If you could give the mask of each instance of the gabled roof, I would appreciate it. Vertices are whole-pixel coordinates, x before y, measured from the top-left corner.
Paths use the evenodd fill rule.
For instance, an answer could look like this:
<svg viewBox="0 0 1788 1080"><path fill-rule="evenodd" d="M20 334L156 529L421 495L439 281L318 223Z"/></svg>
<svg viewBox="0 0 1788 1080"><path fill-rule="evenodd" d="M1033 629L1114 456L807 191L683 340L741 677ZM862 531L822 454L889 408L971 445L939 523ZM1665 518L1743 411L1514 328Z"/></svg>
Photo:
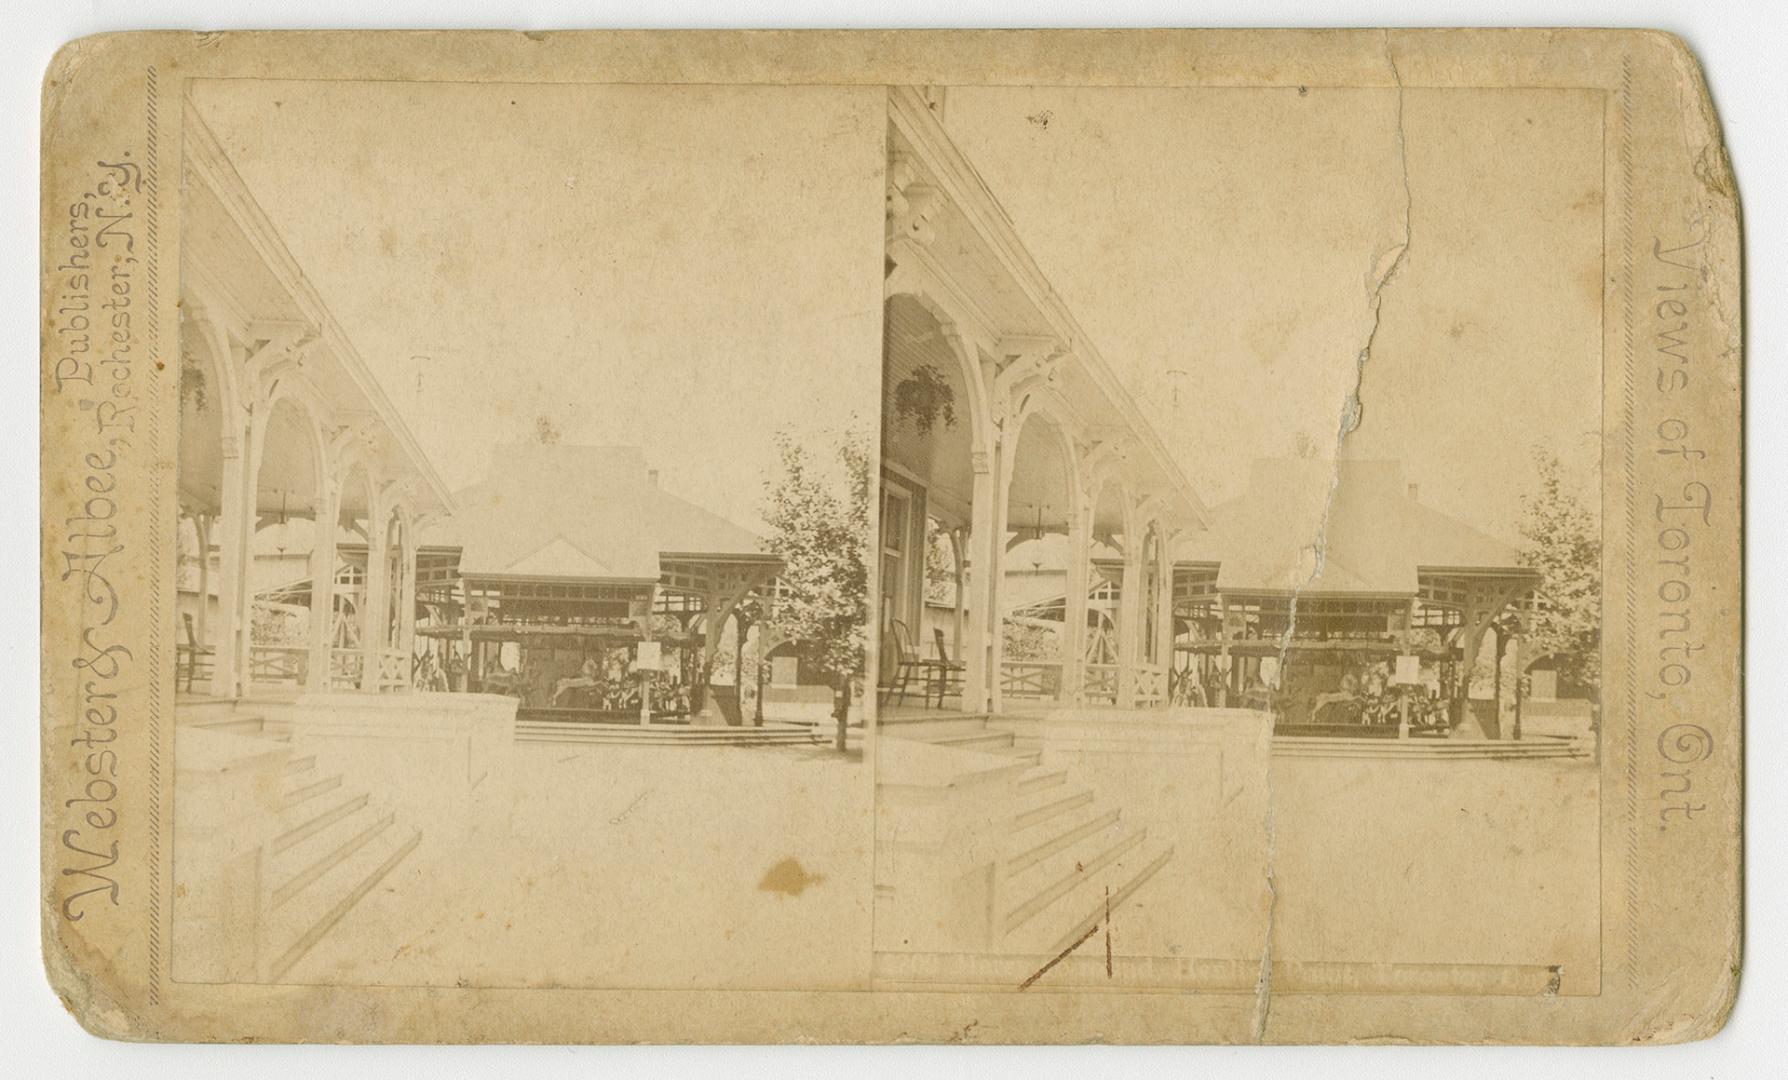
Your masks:
<svg viewBox="0 0 1788 1080"><path fill-rule="evenodd" d="M1180 561L1218 563L1218 590L1340 595L1414 595L1419 572L1452 571L1529 575L1514 547L1420 503L1404 482L1400 462L1377 460L1316 461L1299 459L1254 461L1248 493L1212 509L1213 527L1184 541L1178 553ZM1321 573L1316 575L1315 541L1321 535L1324 545Z"/></svg>
<svg viewBox="0 0 1788 1080"><path fill-rule="evenodd" d="M454 494L457 510L421 533L423 547L459 547L461 576L586 581L657 582L663 557L696 555L721 560L773 561L761 536L658 488L640 449L624 447L515 444L496 447L485 479Z"/></svg>

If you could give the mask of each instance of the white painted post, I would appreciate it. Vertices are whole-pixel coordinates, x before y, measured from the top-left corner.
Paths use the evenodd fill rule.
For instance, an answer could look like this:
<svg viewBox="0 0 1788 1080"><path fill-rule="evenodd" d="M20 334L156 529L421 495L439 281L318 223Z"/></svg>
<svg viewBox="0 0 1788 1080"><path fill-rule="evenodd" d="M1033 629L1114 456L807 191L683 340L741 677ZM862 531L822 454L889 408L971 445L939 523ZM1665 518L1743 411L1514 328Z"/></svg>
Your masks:
<svg viewBox="0 0 1788 1080"><path fill-rule="evenodd" d="M252 510L246 506L243 494L245 466L243 440L239 427L235 433L225 432L221 445L222 461L217 535L219 548L218 623L215 634L211 694L215 696L233 696L241 692L242 671L238 664L241 597L244 583L243 547L245 533L252 530ZM226 417L226 422L240 423L239 418Z"/></svg>
<svg viewBox="0 0 1788 1080"><path fill-rule="evenodd" d="M311 589L308 687L313 691L325 691L330 688L333 635L334 583L337 554L337 532L342 484L334 474L333 462L326 461L326 474L321 483L313 523L313 544L310 563Z"/></svg>
<svg viewBox="0 0 1788 1080"><path fill-rule="evenodd" d="M402 656L401 676L404 689L413 689L410 679L414 651L416 599L419 547L415 536L414 515L404 512L401 538L402 554L401 572L402 576L399 598L398 648Z"/></svg>
<svg viewBox="0 0 1788 1080"><path fill-rule="evenodd" d="M369 484L367 536L367 559L361 633L362 668L360 689L365 692L378 692L381 655L383 650L385 621L389 606L386 577L387 543L387 511L376 484Z"/></svg>
<svg viewBox="0 0 1788 1080"><path fill-rule="evenodd" d="M1118 638L1118 671L1117 704L1123 708L1134 708L1136 701L1136 667L1138 660L1138 636L1145 608L1141 601L1141 543L1139 537L1126 535L1124 539L1124 558L1120 591L1118 618L1114 622Z"/></svg>
<svg viewBox="0 0 1788 1080"><path fill-rule="evenodd" d="M972 594L966 613L967 620L966 641L959 651L965 665L963 707L965 711L984 711L990 707L992 684L997 681L997 672L990 670L991 644L998 593L995 552L1003 545L995 534L997 518L994 507L997 493L991 455L976 451L971 456L973 479L969 542L972 552L969 584Z"/></svg>
<svg viewBox="0 0 1788 1080"><path fill-rule="evenodd" d="M1065 579L1063 659L1061 701L1081 702L1084 683L1090 561L1091 512L1086 508L1087 499L1084 484L1073 478L1079 489L1073 502L1076 509L1069 524L1069 548Z"/></svg>

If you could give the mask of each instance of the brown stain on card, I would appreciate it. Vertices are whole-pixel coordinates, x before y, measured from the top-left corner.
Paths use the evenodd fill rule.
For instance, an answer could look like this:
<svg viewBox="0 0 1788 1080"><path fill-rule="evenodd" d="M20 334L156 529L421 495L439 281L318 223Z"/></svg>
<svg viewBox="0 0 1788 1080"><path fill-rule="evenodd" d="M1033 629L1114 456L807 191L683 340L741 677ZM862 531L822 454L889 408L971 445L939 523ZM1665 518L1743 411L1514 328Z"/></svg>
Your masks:
<svg viewBox="0 0 1788 1080"><path fill-rule="evenodd" d="M825 880L824 875L809 874L797 859L790 857L780 861L767 870L757 886L759 890L795 897L800 896L807 888L818 885Z"/></svg>

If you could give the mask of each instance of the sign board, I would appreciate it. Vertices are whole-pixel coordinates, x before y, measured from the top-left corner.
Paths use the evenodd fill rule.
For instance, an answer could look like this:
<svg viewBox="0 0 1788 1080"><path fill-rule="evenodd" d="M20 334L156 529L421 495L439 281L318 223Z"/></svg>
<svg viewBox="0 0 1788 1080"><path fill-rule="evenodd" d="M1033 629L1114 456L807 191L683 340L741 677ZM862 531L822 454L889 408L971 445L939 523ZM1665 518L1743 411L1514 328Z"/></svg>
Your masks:
<svg viewBox="0 0 1788 1080"><path fill-rule="evenodd" d="M1398 655L1395 659L1395 669L1392 683L1399 685L1417 685L1421 683L1420 657L1415 655Z"/></svg>
<svg viewBox="0 0 1788 1080"><path fill-rule="evenodd" d="M660 643L655 641L642 641L637 643L634 660L634 671L659 670L662 665L662 653Z"/></svg>

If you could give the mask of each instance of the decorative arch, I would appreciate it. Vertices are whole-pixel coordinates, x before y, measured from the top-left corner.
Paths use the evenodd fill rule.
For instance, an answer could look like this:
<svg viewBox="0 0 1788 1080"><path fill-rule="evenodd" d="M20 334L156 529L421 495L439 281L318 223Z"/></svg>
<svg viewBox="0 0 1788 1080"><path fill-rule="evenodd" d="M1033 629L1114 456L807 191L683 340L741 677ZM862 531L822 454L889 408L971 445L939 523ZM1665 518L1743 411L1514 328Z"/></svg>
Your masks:
<svg viewBox="0 0 1788 1080"><path fill-rule="evenodd" d="M205 301L181 307L182 362L186 361L184 343L189 335L205 346L205 355L223 416L238 419L245 415L245 404L236 361L229 333L219 317Z"/></svg>
<svg viewBox="0 0 1788 1080"><path fill-rule="evenodd" d="M946 304L938 299L930 288L919 282L903 282L898 275L889 282L892 287L884 293L884 306L899 298L909 299L918 305L937 322L947 350L955 361L969 398L965 404L970 423L970 442L972 452L990 453L993 448L993 420L986 384L973 342L964 332L963 323Z"/></svg>
<svg viewBox="0 0 1788 1080"><path fill-rule="evenodd" d="M299 384L272 387L252 413L247 491L244 579L239 617L241 664L247 686L256 682L304 685L312 679L317 620L326 618L314 580L318 548L333 541L324 521L330 502L326 444L315 398ZM301 568L287 559L286 541L291 538L292 519L310 518L310 545ZM282 531L272 539L278 547L267 572L256 572L257 560L270 558L261 543L262 522L274 514L271 496L279 491L278 518L269 525ZM308 505L289 506L288 494L300 483L307 487ZM268 445L272 435L288 430L292 444ZM296 614L300 606L305 612L301 628ZM290 416L289 428L279 424L281 416ZM257 604L265 617L256 622Z"/></svg>

